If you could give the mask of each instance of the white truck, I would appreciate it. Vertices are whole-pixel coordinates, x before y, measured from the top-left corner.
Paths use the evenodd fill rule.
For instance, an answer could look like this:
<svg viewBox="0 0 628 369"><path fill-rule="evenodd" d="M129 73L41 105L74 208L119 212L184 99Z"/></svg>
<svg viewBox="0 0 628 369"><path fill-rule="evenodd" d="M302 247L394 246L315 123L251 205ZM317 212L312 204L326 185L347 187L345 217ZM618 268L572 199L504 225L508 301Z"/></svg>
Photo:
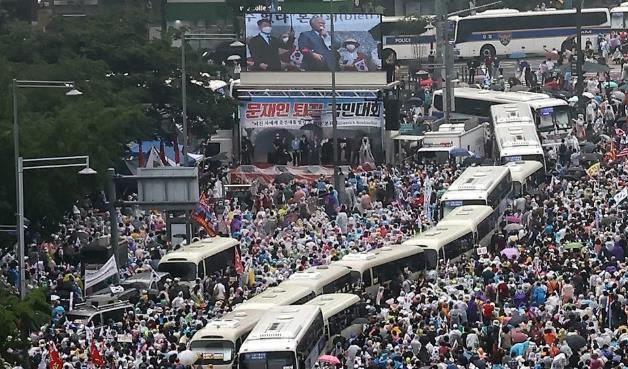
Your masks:
<svg viewBox="0 0 628 369"><path fill-rule="evenodd" d="M468 156L474 155L478 157L485 157L485 143L487 138L485 125L476 123L477 124L442 124L437 131L426 132L422 141L422 146L418 151L418 155L419 161L425 160L434 161L438 163L443 163L453 158L457 158L461 161Z"/></svg>

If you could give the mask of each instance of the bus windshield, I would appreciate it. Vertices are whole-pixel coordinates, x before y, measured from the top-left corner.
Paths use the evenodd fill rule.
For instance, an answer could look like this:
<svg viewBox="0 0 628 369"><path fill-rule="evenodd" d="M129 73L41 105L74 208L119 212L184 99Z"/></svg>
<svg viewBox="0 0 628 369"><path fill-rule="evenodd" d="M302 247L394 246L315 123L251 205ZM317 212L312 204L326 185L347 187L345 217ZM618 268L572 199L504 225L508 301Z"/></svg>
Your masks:
<svg viewBox="0 0 628 369"><path fill-rule="evenodd" d="M198 340L190 342L190 350L199 352L199 359L196 363L196 365L222 365L232 363L234 356L234 346L233 342L225 340Z"/></svg>
<svg viewBox="0 0 628 369"><path fill-rule="evenodd" d="M487 205L486 201L484 200L447 200L449 201L444 201L442 202L442 206L443 212L442 217L444 217L450 213L453 210L458 207L460 207L464 205Z"/></svg>
<svg viewBox="0 0 628 369"><path fill-rule="evenodd" d="M184 281L193 281L196 279L197 271L197 267L194 263L190 262L168 262L164 263L160 263L158 266L158 272L169 272L172 278L179 278Z"/></svg>
<svg viewBox="0 0 628 369"><path fill-rule="evenodd" d="M537 115L538 129L539 131L544 132L552 131L555 129L563 130L567 129L571 126L570 121L569 108L565 106L558 107L549 107L537 109L536 114Z"/></svg>
<svg viewBox="0 0 628 369"><path fill-rule="evenodd" d="M276 352L264 352L242 353L240 354L239 369L296 369L296 359L294 353L289 351L278 351Z"/></svg>

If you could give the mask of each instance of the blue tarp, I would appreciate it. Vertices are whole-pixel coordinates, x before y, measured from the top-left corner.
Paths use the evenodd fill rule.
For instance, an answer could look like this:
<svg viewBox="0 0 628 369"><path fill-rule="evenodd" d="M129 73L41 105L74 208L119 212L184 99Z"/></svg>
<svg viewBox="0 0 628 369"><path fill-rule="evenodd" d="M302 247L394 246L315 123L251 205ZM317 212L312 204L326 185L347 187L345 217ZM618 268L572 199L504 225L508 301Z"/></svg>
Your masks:
<svg viewBox="0 0 628 369"><path fill-rule="evenodd" d="M153 147L159 152L160 148L160 140L152 140L150 141L142 141L142 150L144 153L146 159L147 157ZM165 141L165 154L167 158L174 160L175 157L174 152L174 146L172 141L169 142ZM139 144L133 143L128 146L129 147L128 151L130 156L137 157L139 154ZM183 145L180 144L178 145L181 158L182 156Z"/></svg>

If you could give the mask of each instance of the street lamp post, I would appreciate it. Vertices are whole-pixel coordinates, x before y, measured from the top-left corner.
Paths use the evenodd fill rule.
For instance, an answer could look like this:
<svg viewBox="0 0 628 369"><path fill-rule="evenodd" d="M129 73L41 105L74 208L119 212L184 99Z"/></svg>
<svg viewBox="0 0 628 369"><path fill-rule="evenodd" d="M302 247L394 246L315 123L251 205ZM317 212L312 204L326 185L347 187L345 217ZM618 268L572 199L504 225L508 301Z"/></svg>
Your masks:
<svg viewBox="0 0 628 369"><path fill-rule="evenodd" d="M83 167L77 174L86 175L92 175L98 173L89 166L89 156L69 156L67 157L54 157L42 158L24 159L18 156L17 177L17 198L18 236L20 256L20 284L19 288L22 299L26 294L25 267L25 249L24 226L23 174L24 170L50 169L74 167ZM60 164L60 162L70 162L67 164Z"/></svg>
<svg viewBox="0 0 628 369"><path fill-rule="evenodd" d="M19 147L19 130L18 101L17 90L20 88L59 88L69 90L65 95L72 96L78 96L83 94L75 88L75 83L71 81L21 80L13 79L11 89L12 89L13 109L13 136L15 169L16 190L17 224L17 234L19 247L20 287L20 294L21 298L25 298L25 266L24 261L25 257L24 242L24 228L23 210L23 206L21 170L19 169L21 166Z"/></svg>

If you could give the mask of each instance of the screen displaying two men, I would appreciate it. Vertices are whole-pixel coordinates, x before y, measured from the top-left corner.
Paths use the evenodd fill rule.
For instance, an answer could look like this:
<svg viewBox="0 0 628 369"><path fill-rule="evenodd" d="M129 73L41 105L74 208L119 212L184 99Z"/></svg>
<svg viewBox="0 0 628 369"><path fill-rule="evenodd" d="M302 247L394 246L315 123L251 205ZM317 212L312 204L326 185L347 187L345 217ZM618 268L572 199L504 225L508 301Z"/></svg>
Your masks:
<svg viewBox="0 0 628 369"><path fill-rule="evenodd" d="M272 14L250 13L245 16L247 51L247 71L285 71L330 71L334 68L338 71L352 71L365 72L381 70L381 61L378 50L381 39L378 31L381 18L380 14L333 14L334 32L331 32L331 14Z"/></svg>

